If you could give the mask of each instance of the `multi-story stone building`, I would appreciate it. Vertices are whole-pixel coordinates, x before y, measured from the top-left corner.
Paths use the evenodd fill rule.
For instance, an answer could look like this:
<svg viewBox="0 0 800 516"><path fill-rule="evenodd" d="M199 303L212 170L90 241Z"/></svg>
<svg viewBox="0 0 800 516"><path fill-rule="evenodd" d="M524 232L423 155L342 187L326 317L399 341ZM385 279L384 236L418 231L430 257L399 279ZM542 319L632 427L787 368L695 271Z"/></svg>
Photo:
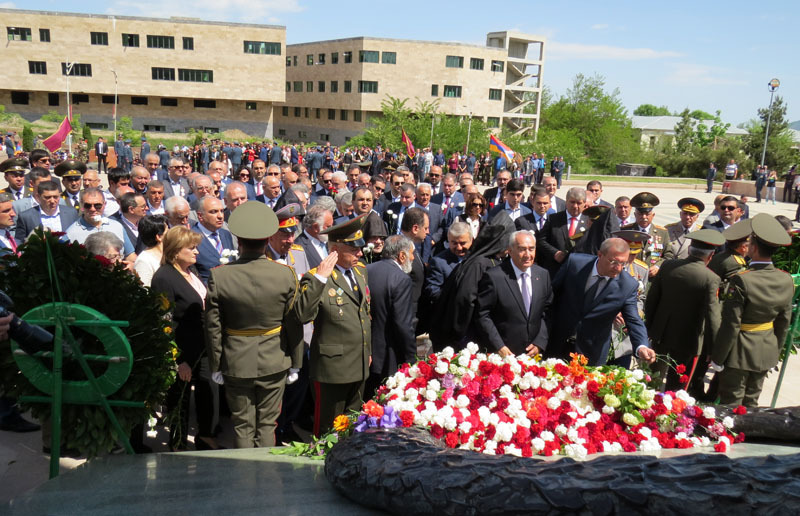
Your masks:
<svg viewBox="0 0 800 516"><path fill-rule="evenodd" d="M184 132L191 128L212 132L236 128L255 135L273 136L274 103L284 101L285 53L286 28L281 26L212 22L182 18L161 19L0 9L8 40L0 54L0 69L4 70L0 88L0 104L32 121L53 110L66 114L67 78L74 113L81 115L81 121L96 129L113 129L115 95L117 99L117 117L130 116L136 129L152 132Z"/></svg>
<svg viewBox="0 0 800 516"><path fill-rule="evenodd" d="M490 127L499 128L505 125L517 132L538 130L545 39L541 37L512 32L488 33L486 46L435 42L361 37L288 45L286 52L286 101L276 107L275 121L276 135L282 138L305 141L329 141L339 145L364 130L370 117L380 116L381 103L389 96L410 101L406 104L413 109L418 104L437 101L437 113L483 118Z"/></svg>

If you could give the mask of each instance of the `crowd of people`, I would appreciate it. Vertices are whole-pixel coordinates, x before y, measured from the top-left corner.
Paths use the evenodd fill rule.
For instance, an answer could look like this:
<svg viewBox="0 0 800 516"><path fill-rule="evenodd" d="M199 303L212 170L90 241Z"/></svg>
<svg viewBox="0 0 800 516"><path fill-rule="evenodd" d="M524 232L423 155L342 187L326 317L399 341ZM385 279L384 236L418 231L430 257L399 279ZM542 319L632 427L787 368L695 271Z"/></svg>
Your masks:
<svg viewBox="0 0 800 516"><path fill-rule="evenodd" d="M421 150L416 160L380 148L347 150L234 144L230 146L202 145L187 150L147 152L129 166L107 168L108 189L102 189L99 172L78 160L65 160L51 168L49 152L38 150L0 163L8 187L0 192L0 249L14 254L37 227L54 231L136 274L144 286L164 294L173 304L177 380L165 396L167 409L178 415L170 430L170 448L179 451L188 448L189 394L193 388L198 426L195 448L214 449L218 405L228 405L237 447L263 447L296 439L299 428L323 434L338 415L355 409L405 362L413 362L428 338L434 350L463 347L471 341L500 356L525 354L568 359L573 352L585 355L590 365L655 364L655 368L670 389L685 387L696 397L732 404L756 405L765 373L775 365L788 327L793 289L791 279L771 265L771 253L790 242L791 222L764 215L749 218L742 200L725 194L716 198L712 213L699 223L706 206L696 198L680 199L680 219L662 228L652 223L660 199L647 191L606 201L599 180L559 193L563 159L554 159L548 176L544 156L532 155L510 169L502 159ZM706 370L719 372L710 388L703 383Z"/></svg>

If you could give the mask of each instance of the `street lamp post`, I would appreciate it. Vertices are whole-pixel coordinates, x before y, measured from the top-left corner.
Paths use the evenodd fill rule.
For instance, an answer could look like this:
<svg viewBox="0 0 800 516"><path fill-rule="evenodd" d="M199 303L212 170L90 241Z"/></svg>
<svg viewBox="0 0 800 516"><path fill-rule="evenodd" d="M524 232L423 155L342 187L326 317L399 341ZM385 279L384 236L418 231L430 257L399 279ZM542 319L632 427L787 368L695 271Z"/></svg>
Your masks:
<svg viewBox="0 0 800 516"><path fill-rule="evenodd" d="M435 119L436 113L435 108L432 114L431 130L430 137L430 141L429 148L431 149L433 148L432 141L433 143L433 138Z"/></svg>
<svg viewBox="0 0 800 516"><path fill-rule="evenodd" d="M113 132L112 141L116 141L117 127L117 113L118 91L118 79L116 71L113 69L111 69L112 74L114 75L115 87L114 101L113 110L113 128L114 128Z"/></svg>
<svg viewBox="0 0 800 516"><path fill-rule="evenodd" d="M765 161L765 157L767 146L770 125L771 119L771 109L773 101L773 97L774 93L780 85L780 81L776 78L774 78L768 83L768 87L770 91L770 100L768 112L768 118L765 133L764 145L762 150L761 165L763 168Z"/></svg>

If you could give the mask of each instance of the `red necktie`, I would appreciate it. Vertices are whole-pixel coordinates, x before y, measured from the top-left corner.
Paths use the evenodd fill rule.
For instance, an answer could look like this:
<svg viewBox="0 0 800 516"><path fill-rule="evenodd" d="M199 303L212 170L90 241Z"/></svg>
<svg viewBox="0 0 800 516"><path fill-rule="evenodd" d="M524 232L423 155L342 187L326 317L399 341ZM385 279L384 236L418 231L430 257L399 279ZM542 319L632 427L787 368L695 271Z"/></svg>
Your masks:
<svg viewBox="0 0 800 516"><path fill-rule="evenodd" d="M569 231L569 235L570 237L574 236L575 231L576 219L575 217L572 217L570 222Z"/></svg>
<svg viewBox="0 0 800 516"><path fill-rule="evenodd" d="M449 209L449 196L445 196L444 199L444 214L446 214L448 209Z"/></svg>
<svg viewBox="0 0 800 516"><path fill-rule="evenodd" d="M17 244L13 236L10 232L11 231L6 230L5 234L10 244L12 252L16 255L19 256L17 245Z"/></svg>

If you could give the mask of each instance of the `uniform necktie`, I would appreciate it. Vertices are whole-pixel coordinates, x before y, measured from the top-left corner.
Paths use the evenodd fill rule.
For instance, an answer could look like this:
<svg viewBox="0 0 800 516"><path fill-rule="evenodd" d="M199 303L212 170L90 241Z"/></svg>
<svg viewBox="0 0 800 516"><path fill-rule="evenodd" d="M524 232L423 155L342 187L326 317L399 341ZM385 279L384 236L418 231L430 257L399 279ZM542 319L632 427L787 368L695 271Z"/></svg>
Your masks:
<svg viewBox="0 0 800 516"><path fill-rule="evenodd" d="M355 279L352 272L352 269L348 269L345 271L345 275L347 278L350 286L360 303L360 293Z"/></svg>
<svg viewBox="0 0 800 516"><path fill-rule="evenodd" d="M217 232L212 232L210 236L211 236L215 244L215 247L218 253L221 255L223 248L221 241Z"/></svg>
<svg viewBox="0 0 800 516"><path fill-rule="evenodd" d="M572 217L570 221L569 231L569 235L570 237L574 236L575 233L576 219L575 217Z"/></svg>
<svg viewBox="0 0 800 516"><path fill-rule="evenodd" d="M688 235L690 231L690 229L689 228L685 228L684 231L684 235Z"/></svg>
<svg viewBox="0 0 800 516"><path fill-rule="evenodd" d="M523 272L521 276L522 282L522 287L521 291L522 293L522 297L526 314L530 313L531 294L530 291L529 276L528 272Z"/></svg>
<svg viewBox="0 0 800 516"><path fill-rule="evenodd" d="M5 233L6 237L8 240L11 247L12 252L16 255L19 255L17 247L17 244L13 236L10 232L11 231L6 230Z"/></svg>
<svg viewBox="0 0 800 516"><path fill-rule="evenodd" d="M16 191L15 194L16 200L19 200L22 196L22 195L21 191Z"/></svg>

